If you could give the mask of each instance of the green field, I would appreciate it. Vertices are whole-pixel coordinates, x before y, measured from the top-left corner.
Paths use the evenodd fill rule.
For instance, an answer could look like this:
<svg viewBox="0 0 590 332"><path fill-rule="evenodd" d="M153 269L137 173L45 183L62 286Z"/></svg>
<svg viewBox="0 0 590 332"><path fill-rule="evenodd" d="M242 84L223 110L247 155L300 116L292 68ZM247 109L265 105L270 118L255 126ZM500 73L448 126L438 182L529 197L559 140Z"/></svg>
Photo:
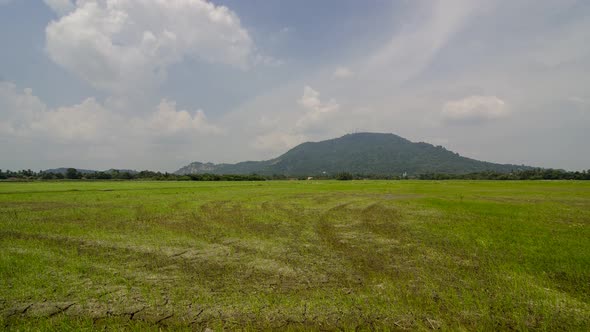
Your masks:
<svg viewBox="0 0 590 332"><path fill-rule="evenodd" d="M20 330L115 329L152 329L221 330L249 329L370 330L436 329L451 330L590 330L590 182L392 181L270 181L266 182L66 182L0 183L0 328Z"/></svg>

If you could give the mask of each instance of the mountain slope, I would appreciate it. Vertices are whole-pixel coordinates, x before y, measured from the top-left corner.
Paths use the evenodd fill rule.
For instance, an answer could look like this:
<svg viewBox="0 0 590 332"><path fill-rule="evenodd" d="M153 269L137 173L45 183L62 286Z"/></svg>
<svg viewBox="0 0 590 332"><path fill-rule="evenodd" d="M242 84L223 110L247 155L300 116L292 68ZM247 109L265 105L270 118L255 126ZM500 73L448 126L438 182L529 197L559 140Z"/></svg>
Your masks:
<svg viewBox="0 0 590 332"><path fill-rule="evenodd" d="M48 173L57 174L61 174L65 175L67 172L68 168L64 167L61 168L49 169L43 171L43 172ZM124 173L137 174L138 172L134 170L124 169L109 169L101 172L110 173L115 172ZM90 174L100 172L96 170L80 169L76 169L77 172L83 174Z"/></svg>
<svg viewBox="0 0 590 332"><path fill-rule="evenodd" d="M276 174L292 176L330 174L335 174L341 172L378 175L400 175L404 173L411 175L430 173L464 174L474 172L488 171L507 172L519 169L527 169L531 167L512 165L506 165L480 161L463 157L440 146L436 147L427 143L415 143L394 134L366 133L356 133L334 139L318 142L308 142L299 145L277 158L265 161L255 162L251 161L234 164L205 164L196 162L179 169L176 174L208 173L221 174L248 174L255 173L267 175Z"/></svg>

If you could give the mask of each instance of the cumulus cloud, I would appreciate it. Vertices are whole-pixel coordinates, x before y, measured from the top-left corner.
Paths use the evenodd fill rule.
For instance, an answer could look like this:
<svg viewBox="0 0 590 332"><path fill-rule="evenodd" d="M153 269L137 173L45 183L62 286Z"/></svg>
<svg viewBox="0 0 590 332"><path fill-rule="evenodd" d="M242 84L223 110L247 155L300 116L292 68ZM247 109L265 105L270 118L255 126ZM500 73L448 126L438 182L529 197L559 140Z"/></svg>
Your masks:
<svg viewBox="0 0 590 332"><path fill-rule="evenodd" d="M285 62L282 60L271 56L259 54L258 54L253 57L253 64L258 65L263 65L271 67L277 67L282 66Z"/></svg>
<svg viewBox="0 0 590 332"><path fill-rule="evenodd" d="M271 151L275 153L281 153L303 142L316 138L318 133L324 133L327 129L325 125L329 119L331 121L336 121L341 106L333 99L325 101L320 98L320 93L311 87L306 85L303 90L303 95L297 100L297 104L305 110L304 114L290 113L280 117L274 117L267 114L261 115L255 125L260 131L251 142L250 146L258 150L265 151Z"/></svg>
<svg viewBox="0 0 590 332"><path fill-rule="evenodd" d="M150 83L155 84L166 76L167 67L182 60L187 57L211 63L220 63L244 69L256 58L255 46L247 30L243 28L237 15L226 7L218 6L204 0L161 0L151 1L119 0L101 1L85 0L76 2L75 7L68 15L50 23L46 29L46 45L47 53L53 61L79 76L97 88L114 93L124 93ZM68 10L67 1L54 1L46 2L59 11ZM268 57L265 62L272 62Z"/></svg>
<svg viewBox="0 0 590 332"><path fill-rule="evenodd" d="M47 107L38 97L34 96L31 89L26 89L19 91L14 83L6 82L0 82L0 110L3 110L0 113L0 134L6 134L17 135L24 131L32 120L34 120L35 115L40 114L46 111Z"/></svg>
<svg viewBox="0 0 590 332"><path fill-rule="evenodd" d="M45 106L40 99L33 95L32 89L27 88L22 90L22 92L18 90L15 84L10 82L0 81L0 108L4 116L9 115L21 114L29 112L29 110L42 110Z"/></svg>
<svg viewBox="0 0 590 332"><path fill-rule="evenodd" d="M71 0L43 0L47 6L49 6L56 14L60 15L64 15L72 11L75 7Z"/></svg>
<svg viewBox="0 0 590 332"><path fill-rule="evenodd" d="M340 106L333 98L327 102L322 102L320 99L320 93L309 86L305 86L303 96L297 102L306 109L306 113L297 121L296 126L301 129L310 129L322 123L334 113L338 112Z"/></svg>
<svg viewBox="0 0 590 332"><path fill-rule="evenodd" d="M205 134L215 134L223 132L220 128L208 122L205 113L201 110L196 111L193 115L185 110L177 110L176 103L168 100L162 100L156 112L152 114L150 118L145 122L141 120L137 123L142 127L144 127L151 131L160 135L171 135L193 131Z"/></svg>
<svg viewBox="0 0 590 332"><path fill-rule="evenodd" d="M451 122L473 123L496 119L504 117L509 113L505 102L496 96L471 96L458 100L450 101L444 104L442 111L442 115L445 120Z"/></svg>
<svg viewBox="0 0 590 332"><path fill-rule="evenodd" d="M342 67L343 66L336 68L336 69L333 74L332 77L336 79L341 79L348 78L354 76L354 72L350 69L346 67Z"/></svg>
<svg viewBox="0 0 590 332"><path fill-rule="evenodd" d="M4 111L0 116L1 127L0 134L25 138L40 138L52 140L59 142L103 140L108 134L108 130L120 122L117 115L107 110L94 99L90 98L77 105L52 109L48 107L44 102L34 95L31 89L18 90L14 84L3 81L0 85L0 108Z"/></svg>
<svg viewBox="0 0 590 332"><path fill-rule="evenodd" d="M35 115L34 119L29 123L28 129L30 134L54 139L61 142L91 142L104 141L111 137L113 129L120 123L120 117L106 109L93 98L89 98L81 103L73 106L47 110Z"/></svg>
<svg viewBox="0 0 590 332"><path fill-rule="evenodd" d="M163 99L157 109L144 117L133 117L121 115L92 98L87 99L77 105L61 107L54 109L50 108L32 93L31 89L17 90L14 84L0 82L0 109L5 110L0 116L0 135L24 138L48 140L63 143L92 143L96 144L113 143L131 139L140 141L165 136L180 135L188 141L195 138L195 135L202 135L221 134L222 130L208 121L203 111L199 110L193 114L185 110L177 110L176 103Z"/></svg>

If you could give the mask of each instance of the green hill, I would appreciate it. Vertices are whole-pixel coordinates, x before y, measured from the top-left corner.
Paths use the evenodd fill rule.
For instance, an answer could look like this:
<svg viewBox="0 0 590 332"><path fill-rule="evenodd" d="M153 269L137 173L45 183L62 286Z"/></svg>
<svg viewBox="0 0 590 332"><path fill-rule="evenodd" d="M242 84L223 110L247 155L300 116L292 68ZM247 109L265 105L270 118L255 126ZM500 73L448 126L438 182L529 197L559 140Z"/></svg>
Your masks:
<svg viewBox="0 0 590 332"><path fill-rule="evenodd" d="M178 170L176 174L210 173L217 174L248 174L255 173L265 175L277 174L291 176L304 176L308 175L333 174L344 172L371 175L400 175L406 172L408 176L420 174L431 173L464 174L474 172L493 171L506 173L516 170L528 169L532 167L485 162L463 157L440 146L434 146L424 142L415 143L394 134L370 133L356 133L333 139L317 142L309 142L300 144L277 158L265 161L251 161L234 164L218 164L194 162Z"/></svg>

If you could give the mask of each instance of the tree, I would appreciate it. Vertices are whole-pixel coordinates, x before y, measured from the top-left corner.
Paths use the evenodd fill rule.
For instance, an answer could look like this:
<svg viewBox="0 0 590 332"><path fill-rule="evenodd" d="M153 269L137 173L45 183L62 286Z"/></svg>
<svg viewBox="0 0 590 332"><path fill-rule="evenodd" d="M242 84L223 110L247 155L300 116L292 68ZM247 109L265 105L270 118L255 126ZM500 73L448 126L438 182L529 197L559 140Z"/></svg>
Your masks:
<svg viewBox="0 0 590 332"><path fill-rule="evenodd" d="M66 172L66 178L69 179L78 179L80 176L79 172L74 168L68 168Z"/></svg>
<svg viewBox="0 0 590 332"><path fill-rule="evenodd" d="M41 172L40 177L40 179L45 180L50 180L55 178L55 175L53 173Z"/></svg>
<svg viewBox="0 0 590 332"><path fill-rule="evenodd" d="M129 180L133 178L133 176L128 172L120 172L117 177L117 179L122 179Z"/></svg>
<svg viewBox="0 0 590 332"><path fill-rule="evenodd" d="M351 173L345 172L341 172L343 173L339 173L336 177L337 180L353 180L353 175Z"/></svg>
<svg viewBox="0 0 590 332"><path fill-rule="evenodd" d="M107 179L111 179L112 177L113 176L109 173L103 172L98 172L94 174L95 178L98 179L103 180Z"/></svg>

